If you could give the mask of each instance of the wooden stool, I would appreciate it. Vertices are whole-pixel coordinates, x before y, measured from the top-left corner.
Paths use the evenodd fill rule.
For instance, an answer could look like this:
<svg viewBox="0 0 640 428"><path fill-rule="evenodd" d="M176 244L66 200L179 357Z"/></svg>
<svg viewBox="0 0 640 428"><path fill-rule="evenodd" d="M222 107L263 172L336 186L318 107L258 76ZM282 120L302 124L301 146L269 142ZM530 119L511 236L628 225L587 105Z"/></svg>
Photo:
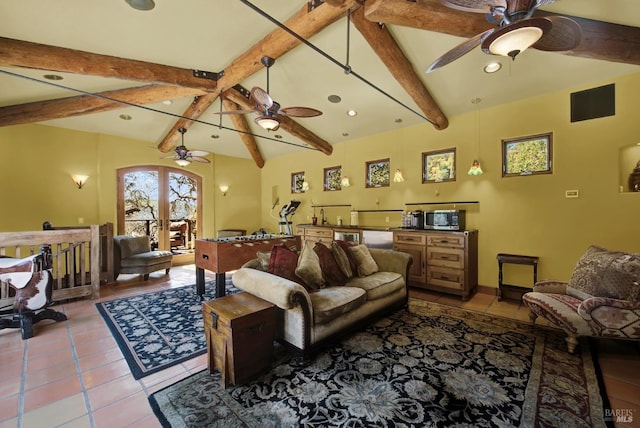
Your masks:
<svg viewBox="0 0 640 428"><path fill-rule="evenodd" d="M203 303L203 314L208 355L208 367L211 374L216 368L222 375L221 385L225 388L231 383L238 385L245 382L262 371L269 369L271 365L276 322L277 308L272 304L245 292L234 294L218 298Z"/></svg>

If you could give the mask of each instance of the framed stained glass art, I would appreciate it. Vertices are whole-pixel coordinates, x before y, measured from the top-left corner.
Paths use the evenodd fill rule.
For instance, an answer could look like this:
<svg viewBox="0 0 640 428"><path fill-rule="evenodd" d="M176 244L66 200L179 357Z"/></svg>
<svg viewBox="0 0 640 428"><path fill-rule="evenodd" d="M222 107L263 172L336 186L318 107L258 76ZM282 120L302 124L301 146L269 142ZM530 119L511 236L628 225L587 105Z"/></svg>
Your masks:
<svg viewBox="0 0 640 428"><path fill-rule="evenodd" d="M546 133L531 136L502 140L502 145L503 177L544 174L552 174L552 133Z"/></svg>
<svg viewBox="0 0 640 428"><path fill-rule="evenodd" d="M304 187L305 175L304 171L301 172L291 173L291 193L304 193L305 191Z"/></svg>
<svg viewBox="0 0 640 428"><path fill-rule="evenodd" d="M334 191L341 190L341 178L342 170L341 166L336 166L334 167L324 168L324 191Z"/></svg>
<svg viewBox="0 0 640 428"><path fill-rule="evenodd" d="M422 178L422 183L435 182L456 181L456 149L452 148L436 151L424 152L422 155L423 159Z"/></svg>
<svg viewBox="0 0 640 428"><path fill-rule="evenodd" d="M390 161L389 158L383 159L366 162L366 175L365 179L366 187L369 188L388 187L390 184Z"/></svg>

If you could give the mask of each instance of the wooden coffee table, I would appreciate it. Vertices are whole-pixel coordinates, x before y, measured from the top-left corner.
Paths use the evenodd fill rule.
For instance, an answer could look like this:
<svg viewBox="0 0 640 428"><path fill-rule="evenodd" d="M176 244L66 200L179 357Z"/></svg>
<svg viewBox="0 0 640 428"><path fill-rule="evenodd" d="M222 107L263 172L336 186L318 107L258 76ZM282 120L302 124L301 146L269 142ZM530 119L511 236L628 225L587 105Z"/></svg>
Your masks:
<svg viewBox="0 0 640 428"><path fill-rule="evenodd" d="M213 373L216 368L222 375L222 385L225 389L230 383L237 385L242 384L257 374L270 368L271 364L275 334L277 308L272 304L245 292L234 294L214 299L203 303L203 313L205 334L207 343L209 373Z"/></svg>

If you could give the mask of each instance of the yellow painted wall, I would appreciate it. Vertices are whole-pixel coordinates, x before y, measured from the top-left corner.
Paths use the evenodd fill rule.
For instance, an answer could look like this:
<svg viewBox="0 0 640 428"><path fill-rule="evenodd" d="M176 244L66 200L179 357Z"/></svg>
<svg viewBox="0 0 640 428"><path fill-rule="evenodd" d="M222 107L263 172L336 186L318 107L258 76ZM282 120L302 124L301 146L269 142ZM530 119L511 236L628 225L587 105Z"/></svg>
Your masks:
<svg viewBox="0 0 640 428"><path fill-rule="evenodd" d="M79 224L79 218L83 219L85 225L109 222L116 223L117 179L117 169L129 166L151 164L171 165L170 161L159 159L163 155L149 142L132 140L113 136L75 131L40 125L22 125L0 129L0 198L4 201L0 216L0 231L41 230L43 221L48 220L55 226L70 226ZM213 237L218 229L244 226L252 231L260 227L261 221L255 213L260 211L259 187L254 184L260 181L260 171L252 160L211 155L212 164L193 163L187 169L203 177L203 237ZM77 189L70 177L71 173L91 176L82 189ZM228 195L224 198L218 188L220 182L232 185Z"/></svg>
<svg viewBox="0 0 640 428"><path fill-rule="evenodd" d="M476 131L476 112L451 118L450 125L445 131L437 131L429 123L336 145L332 157L310 151L269 160L262 171L262 207L272 204L274 192L280 199L280 205L295 197L303 202L293 219L295 223L308 223L313 213L312 205L331 204L349 204L356 210L420 208L429 209L434 206L406 207L409 202L479 201L479 205L459 206L466 209L468 226L479 230L479 284L497 287L497 254L501 252L540 256L539 278L568 279L577 260L590 244L598 244L608 248L640 252L640 193L620 193L620 150L640 142L640 121L638 115L640 104L640 73L616 79L616 116L570 123L570 93L609 83L603 82L478 111L479 143ZM505 178L501 174L501 139L553 132L553 174ZM457 148L457 178L455 182L421 184L421 152L451 148ZM392 171L402 169L405 183L392 183L388 188L368 189L364 188L365 162L389 157ZM344 174L350 178L352 186L337 192L323 192L323 168L342 165ZM400 226L400 213L360 214L360 224L372 226ZM304 170L311 189L305 194L290 194L290 173ZM470 177L465 173L478 153L485 175ZM325 212L332 224L340 214L348 225L348 208L326 208ZM520 271L515 265L515 282L531 280L530 269ZM262 213L263 223L272 229L278 227L265 208ZM580 198L565 199L565 190L579 190Z"/></svg>

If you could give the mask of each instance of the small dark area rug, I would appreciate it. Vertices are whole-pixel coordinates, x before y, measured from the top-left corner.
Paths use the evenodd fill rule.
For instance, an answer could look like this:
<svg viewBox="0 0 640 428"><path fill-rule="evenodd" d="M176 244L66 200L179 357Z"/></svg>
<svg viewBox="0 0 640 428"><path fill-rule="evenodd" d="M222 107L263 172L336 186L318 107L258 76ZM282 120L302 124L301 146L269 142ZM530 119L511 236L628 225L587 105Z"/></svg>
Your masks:
<svg viewBox="0 0 640 428"><path fill-rule="evenodd" d="M285 362L276 363L270 372L245 385L221 389L219 373L210 374L205 370L154 393L148 398L163 427L451 427L603 427L603 404L588 342L582 342L575 355L567 354L564 335L560 331L411 298L409 307L379 321L319 354L308 368L298 369Z"/></svg>
<svg viewBox="0 0 640 428"><path fill-rule="evenodd" d="M127 362L135 379L138 379L200 355L206 352L206 341L202 313L202 304L196 292L195 284L187 286L103 302L96 303L97 308L108 326ZM215 291L214 281L207 281L205 289L205 300L211 300ZM225 285L227 295L240 291L233 286L228 278Z"/></svg>

